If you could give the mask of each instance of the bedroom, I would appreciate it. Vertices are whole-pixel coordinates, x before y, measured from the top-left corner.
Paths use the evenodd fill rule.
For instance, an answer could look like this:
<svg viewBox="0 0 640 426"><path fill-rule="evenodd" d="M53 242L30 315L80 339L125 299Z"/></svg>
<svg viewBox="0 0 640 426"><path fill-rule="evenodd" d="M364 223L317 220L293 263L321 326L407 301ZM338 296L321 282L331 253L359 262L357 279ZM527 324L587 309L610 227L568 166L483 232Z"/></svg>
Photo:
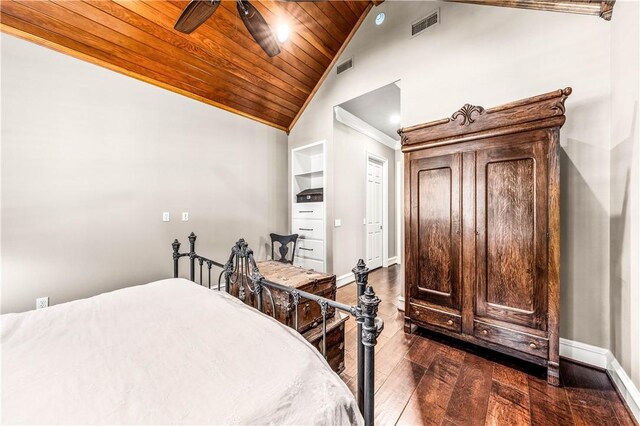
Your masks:
<svg viewBox="0 0 640 426"><path fill-rule="evenodd" d="M562 388L544 387L545 398L562 389L562 407L578 422L606 424L627 409L638 418L640 375L640 288L638 272L638 1L615 1L610 22L598 16L602 2L583 2L581 13L521 9L442 1L386 2L375 5L365 2L253 2L273 29L279 28L276 11L282 8L290 26L289 40L279 42L282 54L270 59L252 39L232 2L224 2L204 24L187 36L172 28L187 2L2 2L2 205L3 423L21 422L15 411L9 412L11 376L5 368L9 348L5 343L6 316L32 311L38 298L48 297L49 308L39 309L33 315L66 307L64 303L172 277L171 241L180 240L182 253L189 253L188 234L197 234L197 253L224 264L238 238L245 238L259 262L272 256L270 233L292 235L296 190L292 162L296 149L323 141L322 184L324 191L321 234L322 270L336 278L338 303L357 304L351 269L366 255L364 232L345 235L350 226L360 226L363 194L349 194L364 185L349 184L349 162L337 140L335 107L399 81L400 129L449 117L467 103L489 109L571 86L560 134L560 276L559 337L561 364L568 366ZM381 301L378 314L386 322L376 347L376 423L419 422L409 415L418 413L437 423L457 411L472 423L485 421L494 404L498 370L530 381L520 393L530 399L530 410L506 412L543 424L533 405L546 376L530 363L501 358L470 343L462 344L421 327L405 337L403 303L405 233L403 183L405 149L396 149L397 171L389 173L388 222L386 264L370 273L369 281ZM489 360L493 373L471 371L481 378L464 386L460 372L451 386L445 382L436 394L453 395L434 400L429 393L429 359L408 359L435 348L452 350L447 359L463 356L484 365ZM237 86L216 86L209 99L192 87L207 79L194 72L194 82L185 89L157 80L179 64L214 63L216 76ZM582 363L596 371L586 375L618 398L588 409L579 401L601 401L602 388L580 399L569 379ZM347 321L345 360L352 387L356 376L355 324ZM438 10L439 22L411 38L411 25ZM130 54L144 69L126 70L118 58ZM479 400L480 414L461 403L465 391ZM151 419L123 417L116 423L149 423ZM336 68L352 57L353 68L337 75ZM180 260L180 276L188 278L187 256ZM88 418L74 423L110 422L107 417ZM36 423L66 422L44 415ZM160 422L174 423L176 418L158 413ZM214 417L199 423L234 423ZM87 48L111 37L99 50ZM276 108L287 116L263 112ZM365 157L353 161L364 169ZM481 125L481 113L470 114ZM252 354L240 356L248 364ZM381 12L385 21L375 25ZM142 75L149 68L157 75Z"/></svg>

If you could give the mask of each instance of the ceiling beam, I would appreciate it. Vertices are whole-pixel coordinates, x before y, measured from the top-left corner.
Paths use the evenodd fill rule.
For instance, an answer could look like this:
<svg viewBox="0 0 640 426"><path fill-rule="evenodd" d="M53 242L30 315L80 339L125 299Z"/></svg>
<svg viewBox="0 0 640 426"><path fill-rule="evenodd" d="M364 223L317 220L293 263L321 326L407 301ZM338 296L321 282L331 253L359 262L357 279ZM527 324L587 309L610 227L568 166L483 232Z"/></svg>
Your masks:
<svg viewBox="0 0 640 426"><path fill-rule="evenodd" d="M535 10L551 11L580 14L599 16L607 21L611 20L615 0L445 0L451 2L463 3L492 6L507 7Z"/></svg>

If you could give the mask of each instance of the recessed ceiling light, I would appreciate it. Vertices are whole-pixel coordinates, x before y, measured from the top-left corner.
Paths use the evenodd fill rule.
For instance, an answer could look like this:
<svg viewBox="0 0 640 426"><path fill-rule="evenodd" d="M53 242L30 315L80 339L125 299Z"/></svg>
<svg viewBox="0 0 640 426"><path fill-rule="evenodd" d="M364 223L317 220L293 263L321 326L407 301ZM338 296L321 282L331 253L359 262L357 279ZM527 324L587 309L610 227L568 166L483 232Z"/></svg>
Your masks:
<svg viewBox="0 0 640 426"><path fill-rule="evenodd" d="M375 18L375 24L379 26L380 25L385 21L386 16L384 12L381 12L377 14Z"/></svg>
<svg viewBox="0 0 640 426"><path fill-rule="evenodd" d="M286 24L283 23L278 26L277 31L277 36L279 43L283 43L288 40L290 32L290 27Z"/></svg>
<svg viewBox="0 0 640 426"><path fill-rule="evenodd" d="M399 114L392 114L390 117L390 122L393 124L399 124L400 122L400 118Z"/></svg>

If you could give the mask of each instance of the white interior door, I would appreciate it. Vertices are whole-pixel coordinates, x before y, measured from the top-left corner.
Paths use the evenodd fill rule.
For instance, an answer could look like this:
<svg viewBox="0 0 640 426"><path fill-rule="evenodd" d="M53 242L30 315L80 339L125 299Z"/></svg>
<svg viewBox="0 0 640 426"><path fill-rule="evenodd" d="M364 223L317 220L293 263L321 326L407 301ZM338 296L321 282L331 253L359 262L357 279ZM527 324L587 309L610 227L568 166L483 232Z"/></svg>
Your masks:
<svg viewBox="0 0 640 426"><path fill-rule="evenodd" d="M367 265L369 269L374 269L382 266L383 262L383 164L373 158L369 157L367 161L366 220L367 233L366 240L366 251Z"/></svg>

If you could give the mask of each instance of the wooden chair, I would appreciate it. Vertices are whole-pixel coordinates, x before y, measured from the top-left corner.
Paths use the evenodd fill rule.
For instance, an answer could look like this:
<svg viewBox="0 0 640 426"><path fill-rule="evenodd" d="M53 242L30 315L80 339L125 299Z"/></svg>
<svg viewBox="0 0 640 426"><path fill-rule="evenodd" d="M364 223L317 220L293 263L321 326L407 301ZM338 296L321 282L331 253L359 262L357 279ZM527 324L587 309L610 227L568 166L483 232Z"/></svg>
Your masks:
<svg viewBox="0 0 640 426"><path fill-rule="evenodd" d="M272 245L272 260L278 261L284 263L293 264L295 255L295 251L298 237L298 234L286 235L280 235L273 233L270 234ZM275 253L275 244L277 241L280 245L278 250L280 258L276 260ZM289 246L292 245L290 260L287 256L289 252Z"/></svg>

